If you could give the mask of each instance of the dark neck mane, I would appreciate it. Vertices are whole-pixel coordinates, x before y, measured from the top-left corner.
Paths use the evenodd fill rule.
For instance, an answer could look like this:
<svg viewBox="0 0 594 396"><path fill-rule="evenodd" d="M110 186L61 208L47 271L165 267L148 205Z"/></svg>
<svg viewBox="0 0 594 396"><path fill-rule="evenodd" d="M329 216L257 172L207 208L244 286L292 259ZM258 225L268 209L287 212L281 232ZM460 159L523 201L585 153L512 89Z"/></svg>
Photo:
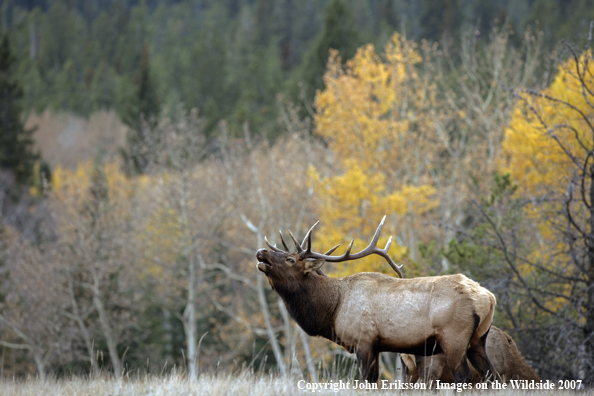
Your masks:
<svg viewBox="0 0 594 396"><path fill-rule="evenodd" d="M336 337L334 332L335 318L341 299L341 293L335 279L312 274L310 274L301 281L293 283L288 287L274 288L283 300L291 316L308 335L313 336L320 336L335 341Z"/></svg>

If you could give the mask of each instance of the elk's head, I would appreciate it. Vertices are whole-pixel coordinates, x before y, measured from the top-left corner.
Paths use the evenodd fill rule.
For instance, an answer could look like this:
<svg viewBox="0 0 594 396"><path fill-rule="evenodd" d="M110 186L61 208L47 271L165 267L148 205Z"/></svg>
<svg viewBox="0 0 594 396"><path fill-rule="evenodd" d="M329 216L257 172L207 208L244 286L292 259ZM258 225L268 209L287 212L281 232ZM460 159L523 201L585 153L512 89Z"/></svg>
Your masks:
<svg viewBox="0 0 594 396"><path fill-rule="evenodd" d="M351 255L353 240L344 254L340 256L330 256L340 245L334 247L324 254L313 252L311 239L313 230L319 222L315 223L307 233L302 243L298 243L293 234L289 231L291 237L296 247L297 252L291 253L281 233L281 240L285 250L280 249L273 245L265 238L266 243L269 249L259 249L255 255L258 261L257 268L267 276L272 287L281 283L287 283L298 282L313 273L325 276L320 269L325 262L340 262L354 260L373 254L377 254L385 258L392 268L402 277L401 269L393 262L388 253L392 238L390 238L384 249L377 248L377 244L385 219L385 215L378 227L370 244L360 252Z"/></svg>
<svg viewBox="0 0 594 396"><path fill-rule="evenodd" d="M300 281L312 272L317 272L326 261L323 259L301 259L298 253L294 253L264 249L259 249L256 255L259 262L256 267L267 276L271 285L273 288L280 283L292 283L292 281Z"/></svg>
<svg viewBox="0 0 594 396"><path fill-rule="evenodd" d="M257 251L256 256L258 260L257 268L266 275L272 287L275 288L275 284L284 283L290 283L301 280L312 272L323 274L320 269L325 262L325 258L321 257L316 257L317 253L311 252L311 232L318 222L309 230L301 246L296 240L290 230L289 232L298 251L292 254L280 232L281 238L285 250L280 249L273 245L265 237L265 241L270 249L261 249ZM305 246L306 242L308 246L306 250Z"/></svg>

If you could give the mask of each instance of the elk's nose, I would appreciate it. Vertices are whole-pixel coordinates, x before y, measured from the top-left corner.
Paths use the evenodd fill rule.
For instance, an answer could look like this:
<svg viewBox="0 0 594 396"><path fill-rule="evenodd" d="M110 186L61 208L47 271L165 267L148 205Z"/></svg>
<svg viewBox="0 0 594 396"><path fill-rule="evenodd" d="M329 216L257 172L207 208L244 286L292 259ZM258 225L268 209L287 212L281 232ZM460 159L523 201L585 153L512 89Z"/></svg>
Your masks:
<svg viewBox="0 0 594 396"><path fill-rule="evenodd" d="M259 260L262 260L264 258L264 254L268 252L267 251L266 249L259 249L256 254L256 258Z"/></svg>

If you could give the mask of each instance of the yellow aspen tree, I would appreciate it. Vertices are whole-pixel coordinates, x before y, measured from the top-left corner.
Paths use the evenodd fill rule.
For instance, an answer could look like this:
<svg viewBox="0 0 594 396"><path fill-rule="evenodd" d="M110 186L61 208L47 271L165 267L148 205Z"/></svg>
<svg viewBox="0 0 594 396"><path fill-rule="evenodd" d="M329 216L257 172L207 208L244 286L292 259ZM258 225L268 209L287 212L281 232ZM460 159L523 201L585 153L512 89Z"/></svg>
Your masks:
<svg viewBox="0 0 594 396"><path fill-rule="evenodd" d="M310 174L319 199L322 224L316 238L323 247L348 242L347 238L355 238L355 248L365 246L369 237L384 214L389 215L384 235L396 234L410 248L415 249L419 238L414 228L421 216L437 206L436 189L432 186L429 172L434 163L438 145L433 129L436 118L440 117L435 80L418 70L423 58L416 44L395 33L385 46L383 58L377 55L373 46L369 44L359 48L355 56L343 67L336 51L331 52L327 71L324 77L325 89L317 93L315 101L315 132L326 141L334 154L337 174L324 176L312 167ZM372 258L349 264L349 269L339 267L340 274L371 270L392 271L377 260ZM397 242L390 251L395 260L401 260L407 253L407 249Z"/></svg>
<svg viewBox="0 0 594 396"><path fill-rule="evenodd" d="M587 174L592 155L594 107L592 107L592 94L590 90L594 88L593 67L591 60L591 53L588 51L579 57L568 60L559 66L557 74L549 88L538 93L525 90L518 93L519 99L513 112L510 127L506 129L503 145L503 162L501 168L504 173L509 173L514 183L518 183L518 193L528 198L535 199L546 195L557 196L568 194L583 192L589 188ZM531 206L529 213L539 224L541 244L533 253L554 265L554 258L545 256L552 244L561 243L549 220L540 216L544 206ZM545 205L547 209L562 212L562 206L568 204L576 210L576 215L580 217L589 215L581 208L586 202L577 200L566 202L562 200L550 200Z"/></svg>
<svg viewBox="0 0 594 396"><path fill-rule="evenodd" d="M584 96L584 90L592 89L594 85L594 66L590 59L592 55L588 52L581 55L578 61L571 59L560 65L556 77L549 88L537 94L527 91L520 92L518 103L514 110L510 127L506 130L503 148L506 161L502 169L511 174L514 181L519 183L520 192L533 196L537 196L550 191L563 192L567 187L567 183L572 177L573 169L572 164L576 161L584 161L589 152L583 148L592 146L591 122L594 115L594 108L590 100L591 92Z"/></svg>
<svg viewBox="0 0 594 396"><path fill-rule="evenodd" d="M594 242L594 139L594 68L591 49L579 55L568 46L572 56L560 65L554 80L548 88L540 92L521 90L503 145L504 158L501 169L510 175L517 187L516 198L525 200L524 215L534 226L537 231L536 237L529 247L529 253L520 260L513 259L516 251L505 249L507 262L529 298L527 302L551 321L546 327L558 332L565 342L556 348L566 348L564 353L575 357L572 368L562 375L579 379L594 377Z"/></svg>

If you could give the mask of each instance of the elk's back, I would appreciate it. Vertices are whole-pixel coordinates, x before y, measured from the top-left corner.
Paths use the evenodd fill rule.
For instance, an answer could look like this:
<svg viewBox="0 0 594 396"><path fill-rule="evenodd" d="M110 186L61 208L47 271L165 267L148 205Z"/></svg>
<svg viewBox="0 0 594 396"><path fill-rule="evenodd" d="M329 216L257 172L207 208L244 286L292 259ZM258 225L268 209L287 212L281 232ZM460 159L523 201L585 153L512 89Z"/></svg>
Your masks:
<svg viewBox="0 0 594 396"><path fill-rule="evenodd" d="M475 282L462 275L454 275L405 279L400 279L377 273L360 273L341 279L343 295L336 317L335 328L336 334L342 343L348 350L362 342L374 343L386 351L407 352L417 351L439 338L440 334L453 326L464 328L472 328L476 322L475 313L480 319L481 323L487 319L489 326L495 302L492 294Z"/></svg>

